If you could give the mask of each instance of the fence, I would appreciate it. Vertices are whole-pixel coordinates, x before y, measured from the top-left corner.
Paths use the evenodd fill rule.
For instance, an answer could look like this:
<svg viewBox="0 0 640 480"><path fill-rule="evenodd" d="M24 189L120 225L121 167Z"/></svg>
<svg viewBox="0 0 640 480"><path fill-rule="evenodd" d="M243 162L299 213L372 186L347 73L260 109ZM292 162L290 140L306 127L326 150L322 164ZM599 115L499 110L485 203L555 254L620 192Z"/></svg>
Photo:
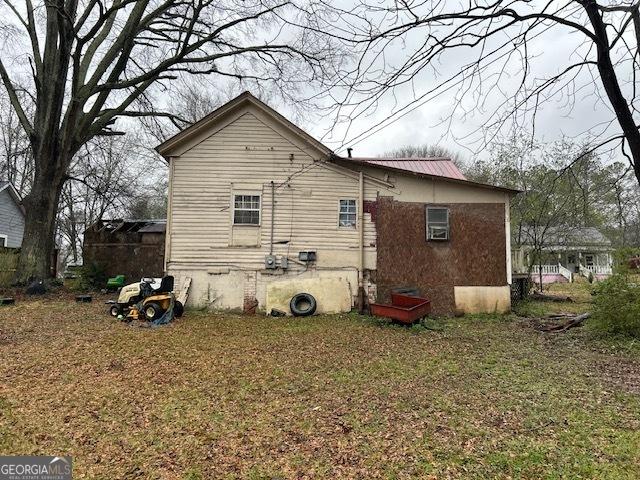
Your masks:
<svg viewBox="0 0 640 480"><path fill-rule="evenodd" d="M0 247L0 287L8 287L11 283L16 269L18 258L19 249L15 249Z"/></svg>

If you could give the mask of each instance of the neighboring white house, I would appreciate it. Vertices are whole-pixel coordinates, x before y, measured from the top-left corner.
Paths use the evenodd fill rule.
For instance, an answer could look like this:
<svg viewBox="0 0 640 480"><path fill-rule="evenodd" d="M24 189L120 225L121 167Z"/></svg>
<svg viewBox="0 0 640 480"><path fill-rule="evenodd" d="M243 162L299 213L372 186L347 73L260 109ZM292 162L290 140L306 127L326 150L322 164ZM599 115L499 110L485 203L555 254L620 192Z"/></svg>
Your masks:
<svg viewBox="0 0 640 480"><path fill-rule="evenodd" d="M436 312L509 310L511 270L510 258L509 205L513 190L467 181L450 159L396 159L340 157L258 99L246 92L156 148L169 162L169 197L164 270L175 277L179 286L183 277L191 277L190 305L250 311L256 308L269 312L273 308L288 311L288 302L295 293L306 292L316 296L319 312L349 311L357 303L387 298L395 287L415 287L431 299Z"/></svg>
<svg viewBox="0 0 640 480"><path fill-rule="evenodd" d="M532 228L523 227L519 239L514 238L511 244L521 243L521 248L515 248L512 253L514 273L526 273L529 265L534 262L535 258L531 256L535 243L542 245L542 258L533 265L532 274L533 281L539 283L542 277L542 283L556 283L571 282L578 276L589 278L600 279L612 274L613 250L611 241L597 228L591 227L557 226L548 228L544 235L539 228L536 234Z"/></svg>
<svg viewBox="0 0 640 480"><path fill-rule="evenodd" d="M25 222L25 215L20 196L11 183L4 181L0 181L0 247L19 248L22 244Z"/></svg>

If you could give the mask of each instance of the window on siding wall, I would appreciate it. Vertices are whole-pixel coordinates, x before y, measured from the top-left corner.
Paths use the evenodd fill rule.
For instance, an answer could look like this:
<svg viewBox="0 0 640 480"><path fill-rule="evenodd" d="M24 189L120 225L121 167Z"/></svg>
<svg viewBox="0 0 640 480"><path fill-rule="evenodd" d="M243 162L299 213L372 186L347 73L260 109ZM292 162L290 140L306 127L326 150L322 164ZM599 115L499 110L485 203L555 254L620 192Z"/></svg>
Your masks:
<svg viewBox="0 0 640 480"><path fill-rule="evenodd" d="M234 195L234 225L260 225L260 195Z"/></svg>
<svg viewBox="0 0 640 480"><path fill-rule="evenodd" d="M449 212L448 208L436 207L427 207L426 213L427 221L427 240L433 240L440 241L449 240Z"/></svg>
<svg viewBox="0 0 640 480"><path fill-rule="evenodd" d="M6 247L7 245L7 236L5 235L0 235L0 247Z"/></svg>
<svg viewBox="0 0 640 480"><path fill-rule="evenodd" d="M339 227L355 228L356 226L357 209L355 199L341 199L339 205Z"/></svg>

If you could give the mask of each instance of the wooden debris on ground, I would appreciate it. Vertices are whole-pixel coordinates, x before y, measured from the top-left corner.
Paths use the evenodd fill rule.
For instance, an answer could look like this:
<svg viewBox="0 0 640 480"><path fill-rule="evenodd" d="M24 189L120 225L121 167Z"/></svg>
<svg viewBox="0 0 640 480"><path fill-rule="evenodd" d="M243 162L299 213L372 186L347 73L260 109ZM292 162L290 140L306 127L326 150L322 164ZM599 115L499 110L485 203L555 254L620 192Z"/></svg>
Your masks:
<svg viewBox="0 0 640 480"><path fill-rule="evenodd" d="M186 305L188 298L189 289L192 281L191 277L185 277L182 282L181 285L177 299L179 301L183 304L181 305Z"/></svg>
<svg viewBox="0 0 640 480"><path fill-rule="evenodd" d="M566 319L564 322L551 324L547 323L538 323L534 324L534 329L541 332L552 333L557 333L564 332L572 328L579 327L591 316L591 312L587 312L579 315L557 314L550 315L541 319L535 319L538 320L553 320Z"/></svg>
<svg viewBox="0 0 640 480"><path fill-rule="evenodd" d="M529 297L533 300L545 301L556 302L575 302L571 297L554 295L544 294L538 291L534 291Z"/></svg>

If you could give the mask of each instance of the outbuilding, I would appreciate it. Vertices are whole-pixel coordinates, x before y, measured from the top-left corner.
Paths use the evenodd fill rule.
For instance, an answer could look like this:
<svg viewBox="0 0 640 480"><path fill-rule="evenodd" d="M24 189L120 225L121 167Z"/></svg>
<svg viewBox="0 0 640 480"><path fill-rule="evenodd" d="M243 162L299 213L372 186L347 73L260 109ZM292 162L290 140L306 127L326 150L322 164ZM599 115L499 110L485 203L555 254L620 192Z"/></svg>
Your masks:
<svg viewBox="0 0 640 480"><path fill-rule="evenodd" d="M161 277L163 273L166 223L165 219L114 219L97 221L84 231L83 262L85 266L94 265L103 270L110 278L119 275L125 275L127 281L135 281L145 277Z"/></svg>

